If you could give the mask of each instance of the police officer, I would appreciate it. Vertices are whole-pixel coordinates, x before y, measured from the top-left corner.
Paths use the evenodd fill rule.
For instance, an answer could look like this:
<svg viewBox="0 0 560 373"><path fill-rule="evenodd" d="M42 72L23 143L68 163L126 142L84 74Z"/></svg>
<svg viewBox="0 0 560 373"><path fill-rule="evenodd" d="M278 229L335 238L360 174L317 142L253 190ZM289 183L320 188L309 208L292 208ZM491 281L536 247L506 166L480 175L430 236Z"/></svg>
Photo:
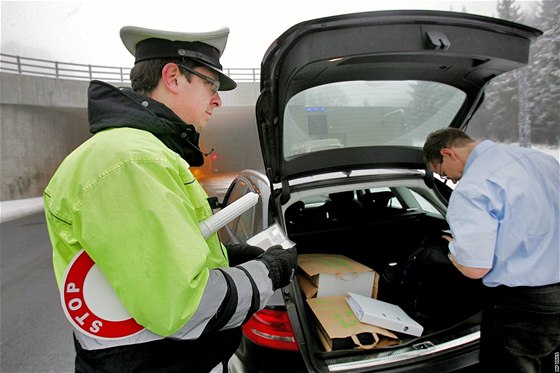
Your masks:
<svg viewBox="0 0 560 373"><path fill-rule="evenodd" d="M206 240L198 229L199 223L212 215L206 193L190 171L190 166L202 166L204 156L198 145L199 135L216 108L222 104L219 92L235 89L237 84L223 73L219 60L224 50L229 32L227 28L205 33L172 32L125 26L120 33L124 45L135 57L135 65L130 74L132 89L115 87L100 81L91 81L88 92L88 114L92 136L65 159L45 189L44 198L48 229L53 249L53 261L56 278L61 292L81 296L63 304L75 328L76 370L86 372L100 371L221 372L239 344L241 334L240 327L252 314L264 306L274 290L287 285L293 276L296 259L295 248L286 250L274 245L266 251L244 244L225 248L215 233ZM136 326L129 332L122 332L118 316L95 321L88 330L82 327L101 312L91 302L86 309L87 297L85 288L95 288L93 277L76 270L80 253L92 259L88 268L97 268L116 296L121 310L109 310L112 315L125 310ZM65 282L65 276L82 273L83 287L77 282ZM243 263L235 267L229 265L232 260ZM81 312L79 317L70 314L77 310Z"/></svg>

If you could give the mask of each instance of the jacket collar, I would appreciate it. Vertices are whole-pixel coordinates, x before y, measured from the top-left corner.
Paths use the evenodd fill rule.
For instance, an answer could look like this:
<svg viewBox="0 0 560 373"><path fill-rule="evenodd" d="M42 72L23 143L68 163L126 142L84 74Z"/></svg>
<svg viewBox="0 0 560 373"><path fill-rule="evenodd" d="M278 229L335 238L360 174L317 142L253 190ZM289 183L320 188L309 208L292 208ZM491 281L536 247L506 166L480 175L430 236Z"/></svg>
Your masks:
<svg viewBox="0 0 560 373"><path fill-rule="evenodd" d="M200 136L193 125L183 122L173 111L163 104L148 97L139 94L128 88L117 88L104 82L94 80L90 84L88 90L88 117L90 125L90 132L95 133L110 128L128 127L145 130L153 134L169 148L176 152L192 166L202 166L204 162L203 155L198 146Z"/></svg>

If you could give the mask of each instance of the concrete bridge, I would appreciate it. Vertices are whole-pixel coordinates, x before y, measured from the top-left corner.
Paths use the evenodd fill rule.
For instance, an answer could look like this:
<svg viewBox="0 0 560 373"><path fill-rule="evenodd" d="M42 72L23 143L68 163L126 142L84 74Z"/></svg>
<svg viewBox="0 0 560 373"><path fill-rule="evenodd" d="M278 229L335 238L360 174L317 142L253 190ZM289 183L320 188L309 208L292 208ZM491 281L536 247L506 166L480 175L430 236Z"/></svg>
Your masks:
<svg viewBox="0 0 560 373"><path fill-rule="evenodd" d="M87 115L87 90L89 81L65 79L0 72L0 143L1 165L0 201L38 197L42 196L43 190L63 159L75 148L90 137ZM203 173L235 172L247 168L263 168L258 141L255 114L255 105L259 92L259 83L241 81L236 90L220 93L224 106L216 111L201 138L201 146L203 150L215 149L214 159L208 159L198 172ZM127 83L120 83L115 86L123 86Z"/></svg>

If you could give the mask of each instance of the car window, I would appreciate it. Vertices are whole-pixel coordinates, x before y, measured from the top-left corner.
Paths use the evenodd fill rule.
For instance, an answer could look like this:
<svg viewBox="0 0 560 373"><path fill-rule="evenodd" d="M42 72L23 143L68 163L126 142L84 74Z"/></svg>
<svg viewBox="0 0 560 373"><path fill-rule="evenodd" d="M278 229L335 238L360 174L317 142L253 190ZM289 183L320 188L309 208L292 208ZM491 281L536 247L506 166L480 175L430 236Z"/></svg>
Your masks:
<svg viewBox="0 0 560 373"><path fill-rule="evenodd" d="M321 194L319 195L315 195L306 197L301 200L303 201L305 207L320 207L324 205L328 200L329 202L329 198L328 194Z"/></svg>
<svg viewBox="0 0 560 373"><path fill-rule="evenodd" d="M425 198L419 194L412 190L411 191L411 192L414 197L423 211L430 213L435 214L443 218L443 216L434 205L433 205Z"/></svg>
<svg viewBox="0 0 560 373"><path fill-rule="evenodd" d="M393 190L387 187L378 187L376 188L370 188L366 190L367 193L373 196L385 193L389 193L393 194L386 203L386 207L389 208L399 210L411 210L422 211L427 213L434 214L442 218L444 217L437 208L428 200L423 196L410 188L404 187L398 187L393 189ZM403 201L403 204L399 199L400 197Z"/></svg>
<svg viewBox="0 0 560 373"><path fill-rule="evenodd" d="M254 235L254 224L257 205L245 211L245 212L227 224L229 231L238 239L243 242ZM227 201L227 205L232 203L246 194L251 191L249 185L242 180L238 179L233 185Z"/></svg>
<svg viewBox="0 0 560 373"><path fill-rule="evenodd" d="M428 133L438 129L448 127L464 102L466 95L463 91L451 86L439 83L424 81L349 81L327 84L302 91L291 98L286 107L283 121L284 155L287 160L301 154L336 148L381 145L423 146Z"/></svg>

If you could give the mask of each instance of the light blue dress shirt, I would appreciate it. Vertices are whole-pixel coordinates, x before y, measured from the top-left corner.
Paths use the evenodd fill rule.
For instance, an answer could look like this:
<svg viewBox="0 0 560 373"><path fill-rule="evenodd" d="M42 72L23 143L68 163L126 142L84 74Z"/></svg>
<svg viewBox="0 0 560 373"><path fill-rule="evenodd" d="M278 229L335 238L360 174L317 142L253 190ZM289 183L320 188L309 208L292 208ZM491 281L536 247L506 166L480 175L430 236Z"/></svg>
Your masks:
<svg viewBox="0 0 560 373"><path fill-rule="evenodd" d="M539 151L510 145L497 144L487 140L478 144L467 160L462 177L451 196L447 216L454 239L448 247L458 263L466 267L492 268L483 278L483 284L492 287L500 285L512 286L540 286L560 282L560 236L559 203L560 165L556 159Z"/></svg>

